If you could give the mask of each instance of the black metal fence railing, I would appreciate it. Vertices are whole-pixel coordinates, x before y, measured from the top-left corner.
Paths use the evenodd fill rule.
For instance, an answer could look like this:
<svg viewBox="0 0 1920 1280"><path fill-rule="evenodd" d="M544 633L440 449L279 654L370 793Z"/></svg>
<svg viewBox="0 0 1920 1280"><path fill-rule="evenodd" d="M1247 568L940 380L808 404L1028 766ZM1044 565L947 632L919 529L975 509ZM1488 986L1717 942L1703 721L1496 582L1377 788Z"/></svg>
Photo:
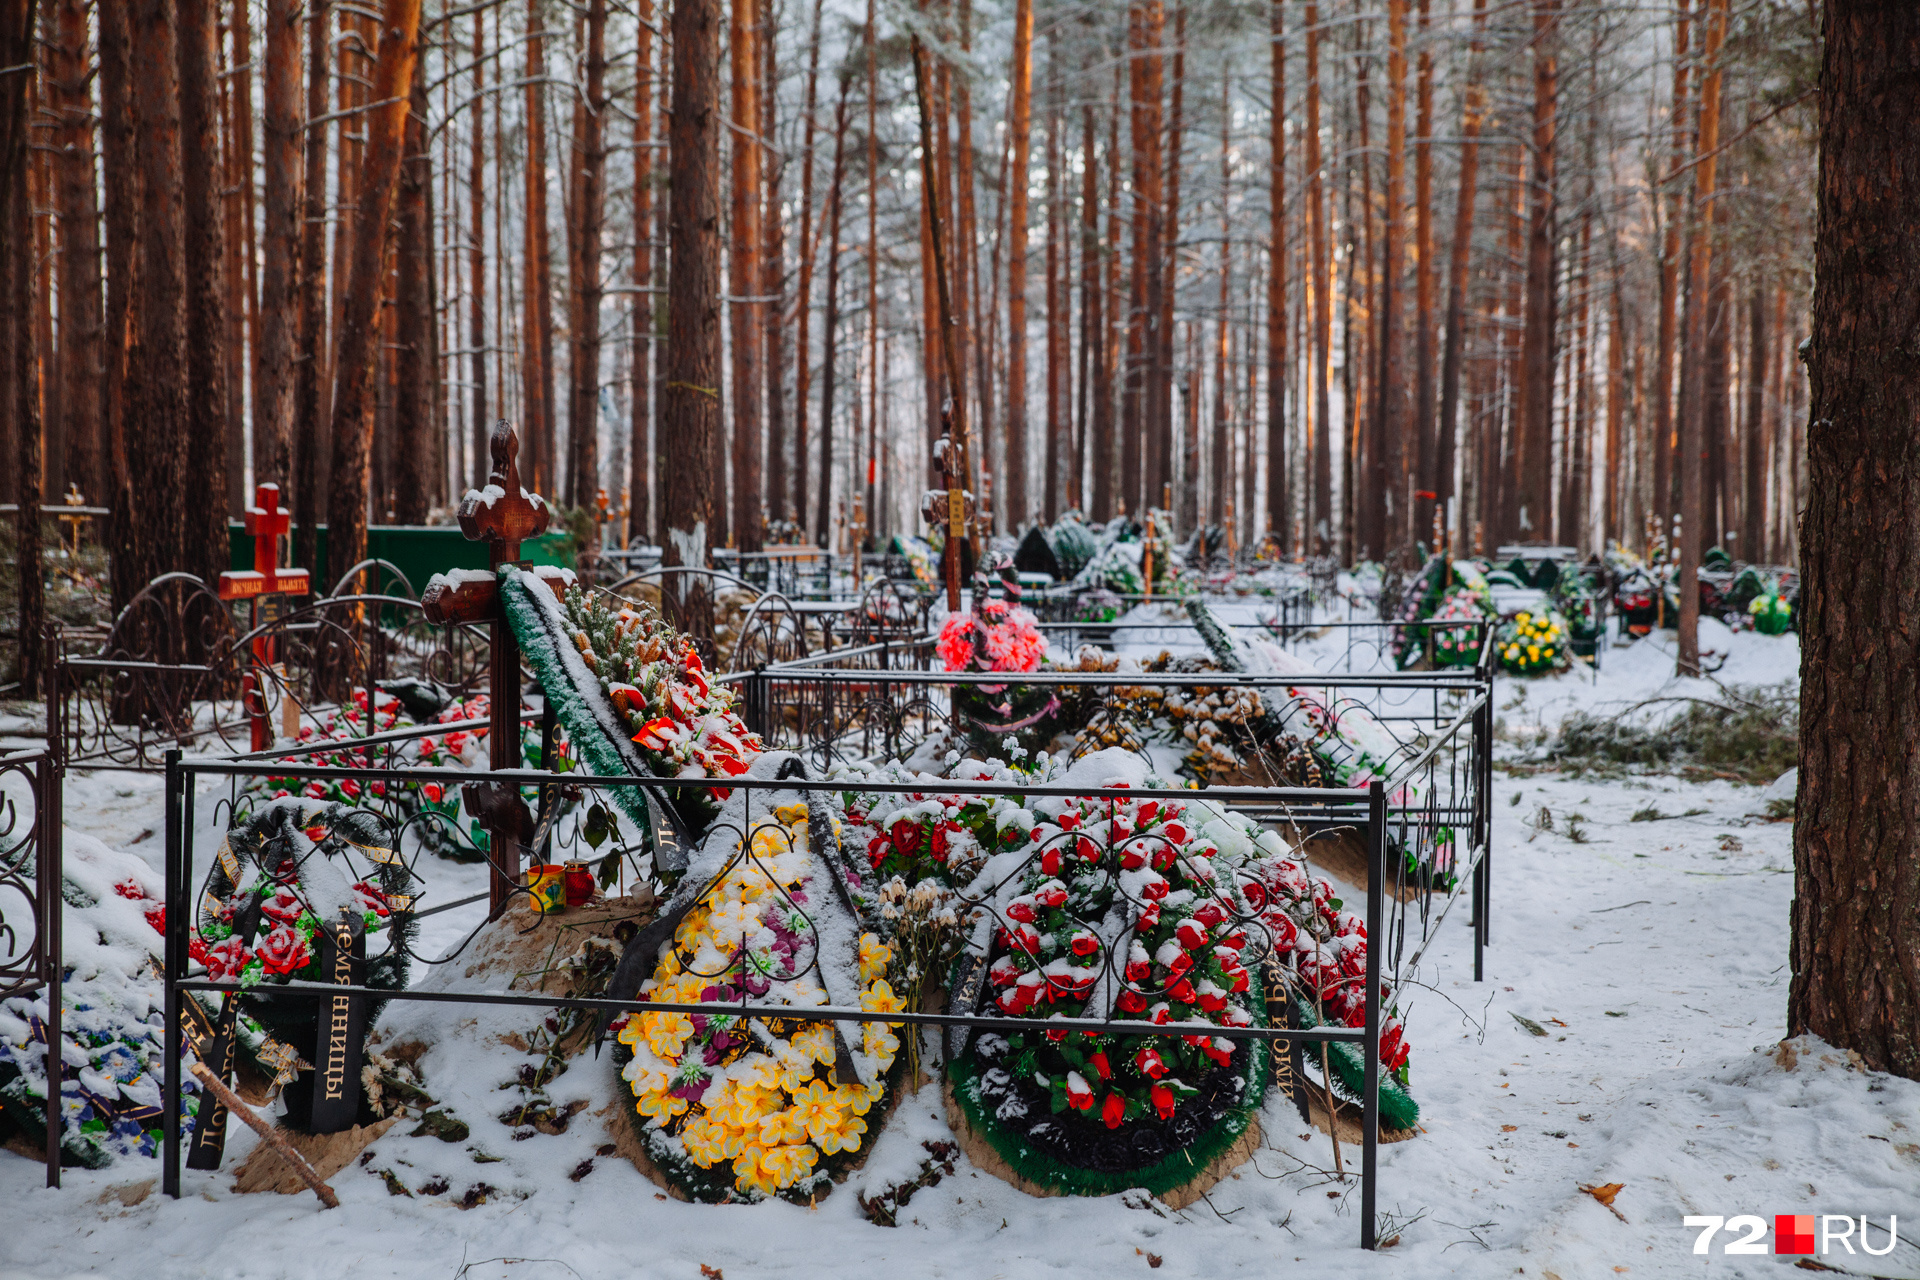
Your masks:
<svg viewBox="0 0 1920 1280"><path fill-rule="evenodd" d="M770 748L794 751L818 771L883 760L906 760L937 769L951 750L1000 756L1002 728L1023 711L1042 716L1048 708L1082 728L1070 752L1077 755L1117 741L1130 746L1129 727L1175 698L1189 701L1257 698L1257 709L1235 721L1213 721L1219 750L1232 761L1222 776L1259 785L1325 785L1386 779L1398 871L1393 893L1413 907L1396 925L1395 955L1416 963L1455 900L1465 892L1472 904L1475 980L1484 976L1484 947L1489 941L1492 750L1492 667L1485 623L1471 624L1476 645L1473 665L1426 671L1362 674L1051 670L1020 674L930 671L932 638L729 675L741 691L741 718ZM1408 943L1408 925L1417 924L1417 941Z"/></svg>
<svg viewBox="0 0 1920 1280"><path fill-rule="evenodd" d="M63 907L63 775L56 756L47 749L0 755L0 998L45 993L46 1015L33 1032L44 1043L46 1180L49 1187L59 1187L62 1128L62 957L61 934Z"/></svg>
<svg viewBox="0 0 1920 1280"><path fill-rule="evenodd" d="M262 763L224 759L184 759L177 750L168 754L166 793L166 1043L163 1088L163 1191L180 1196L183 1002L193 996L249 997L286 1002L338 1000L418 1001L600 1010L612 1014L711 1012L750 1018L793 1018L795 1006L758 1004L745 977L750 962L744 950L734 959L743 980L725 988L738 998L674 1003L600 995L571 997L461 988L426 990L305 982L242 984L201 977L190 960L191 914L218 862L194 846L201 781L228 778L235 792L222 800L241 816L240 784L264 771ZM1365 920L1368 938L1384 938L1391 932L1388 783L1378 777L1363 789L1244 787L1191 790L950 781L936 785L941 794L967 800L1065 798L1094 803L1206 804L1286 816L1300 848L1335 836L1358 842L1368 869ZM1359 1025L1339 1025L1337 1017L1314 1026L1227 1025L1190 1019L1162 1022L1104 1017L1058 1017L1044 1023L1050 1032L1153 1037L1192 1036L1197 1030L1235 1042L1352 1044L1361 1058L1361 1245L1374 1248L1380 1139L1383 947L1369 945L1363 972L1341 980L1364 986L1364 1014ZM281 765L274 774L316 780L440 786L477 782L539 789L545 803L583 805L594 795L641 786L665 793L688 786L680 779L565 775L570 801L562 800L550 772L525 770L478 773L440 769L367 770ZM907 1008L882 1014L846 1003L805 1007L806 1019L836 1023L880 1023L1005 1031L1034 1028L1036 1022L980 1006L955 1004L946 1013ZM750 815L754 793L800 792L866 800L926 792L928 782L734 778L726 786L749 797L739 814ZM1247 968L1268 974L1287 997L1319 1001L1315 983L1289 969L1288 952L1257 909L1230 923L1245 931ZM997 904L999 887L1050 855L1044 845L1030 849L1025 864L959 902L963 916L991 930L1018 927ZM732 861L754 857L760 825L754 818L722 818L706 840L736 841ZM404 871L415 883L400 910L427 913L434 889L410 864ZM404 818L375 806L368 812L391 827L392 848L405 855ZM1101 835L1098 865L1119 865L1116 845L1139 837ZM833 823L811 824L815 858L840 856L823 843ZM1094 958L1119 983L1129 957L1114 953ZM819 936L795 950L818 966L821 941ZM1087 920L1079 932L1095 937L1099 921ZM1256 901L1250 894L1228 893L1222 900ZM1111 877L1114 893L1128 893L1115 872ZM1085 844L1082 831L1059 835Z"/></svg>

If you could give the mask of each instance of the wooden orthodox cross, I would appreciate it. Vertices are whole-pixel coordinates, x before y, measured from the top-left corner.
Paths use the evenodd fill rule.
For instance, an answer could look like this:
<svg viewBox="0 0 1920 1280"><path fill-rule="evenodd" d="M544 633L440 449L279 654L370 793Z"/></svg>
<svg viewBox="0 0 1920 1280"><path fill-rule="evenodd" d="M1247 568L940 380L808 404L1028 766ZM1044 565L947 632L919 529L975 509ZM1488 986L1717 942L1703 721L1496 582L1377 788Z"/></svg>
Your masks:
<svg viewBox="0 0 1920 1280"><path fill-rule="evenodd" d="M77 483L70 483L69 489L62 499L63 503L69 510L61 513L55 518L69 526L70 554L77 559L80 539L80 525L92 519L91 513L79 509L86 507L86 499L78 488Z"/></svg>
<svg viewBox="0 0 1920 1280"><path fill-rule="evenodd" d="M262 605L272 606L272 597L308 594L310 590L308 570L279 567L279 538L291 529L290 514L279 508L280 491L277 484L257 484L255 502L245 512L244 530L253 538L254 569L223 571L218 582L218 597L225 601L248 600L250 607L249 630L257 630L264 621ZM266 704L268 674L276 660L274 639L257 634L252 643L252 664L246 678L245 702L249 713L251 750L262 751L273 746L273 735Z"/></svg>
<svg viewBox="0 0 1920 1280"><path fill-rule="evenodd" d="M518 647L499 604L497 572L502 565L520 562L520 544L547 531L551 513L544 499L523 489L517 464L519 441L511 426L504 419L495 426L490 440L491 467L486 488L466 491L456 515L465 538L489 543L490 575L435 576L421 600L424 617L434 625L487 622L490 634L489 679L489 768L495 771L520 768L520 668ZM521 824L513 819L520 808L516 790L511 792L513 805L492 805L486 817L490 843L490 918L500 915L519 875Z"/></svg>

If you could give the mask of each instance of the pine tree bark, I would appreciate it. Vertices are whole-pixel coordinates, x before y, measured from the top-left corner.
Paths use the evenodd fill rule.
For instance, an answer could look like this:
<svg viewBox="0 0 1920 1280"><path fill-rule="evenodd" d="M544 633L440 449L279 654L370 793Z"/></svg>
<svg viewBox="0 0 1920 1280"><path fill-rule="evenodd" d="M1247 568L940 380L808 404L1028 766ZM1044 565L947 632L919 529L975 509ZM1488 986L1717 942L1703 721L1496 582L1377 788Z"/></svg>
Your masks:
<svg viewBox="0 0 1920 1280"><path fill-rule="evenodd" d="M1414 371L1411 422L1416 444L1416 490L1435 495L1431 498L1415 497L1412 514L1412 530L1415 540L1431 539L1436 506L1444 514L1439 495L1446 482L1438 475L1440 449L1435 423L1434 316L1435 274L1433 258L1432 173L1433 67L1430 39L1430 0L1417 0L1419 50L1416 63L1415 182L1413 206L1415 261Z"/></svg>
<svg viewBox="0 0 1920 1280"><path fill-rule="evenodd" d="M719 139L723 125L717 87L720 18L716 0L679 0L671 10L672 101L670 114L669 291L664 378L659 394L666 565L705 568L722 481L712 465L722 436L720 390L722 301L720 268ZM676 575L662 599L679 625L710 651L714 632L710 581L698 574Z"/></svg>
<svg viewBox="0 0 1920 1280"><path fill-rule="evenodd" d="M1745 372L1748 384L1743 442L1744 446L1742 532L1739 544L1742 558L1754 563L1764 562L1768 553L1766 514L1768 389L1770 343L1767 321L1769 302L1764 278L1757 274L1748 297L1749 346Z"/></svg>
<svg viewBox="0 0 1920 1280"><path fill-rule="evenodd" d="M485 176L485 13L474 14L474 102L471 128L468 179L469 229L468 357L473 409L470 427L469 474L464 483L474 488L483 488L490 465L488 443L492 429L488 374L487 307L487 274L485 226L486 185ZM637 150L638 164L645 165L648 152ZM639 38L643 48L649 33L642 25ZM636 351L636 363L644 354L644 345ZM636 238L644 241L645 231L639 231Z"/></svg>
<svg viewBox="0 0 1920 1280"><path fill-rule="evenodd" d="M818 77L825 0L815 0L810 37L802 125L799 257L796 306L794 460L791 481L792 520L803 527L809 524L808 502L810 457L809 412L812 388L811 349L812 282L816 257L814 191ZM810 535L817 545L825 545L827 531L815 528Z"/></svg>
<svg viewBox="0 0 1920 1280"><path fill-rule="evenodd" d="M431 459L436 450L433 409L438 381L432 353L433 310L428 267L433 247L427 200L433 174L424 125L428 119L423 59L416 59L398 183L395 270L394 440L392 475L395 520L402 525L425 525L433 493Z"/></svg>
<svg viewBox="0 0 1920 1280"><path fill-rule="evenodd" d="M1483 66L1486 0L1474 0L1473 23L1466 83L1463 92L1458 186L1448 271L1448 290L1437 431L1438 441L1434 491L1442 508L1453 495L1454 450L1459 428L1458 416L1461 370L1465 350L1467 278L1475 219L1480 132L1488 109ZM1458 504L1457 540L1460 546L1467 547L1469 514L1465 501Z"/></svg>
<svg viewBox="0 0 1920 1280"><path fill-rule="evenodd" d="M1551 459L1556 312L1556 144L1558 80L1557 29L1561 0L1535 0L1532 11L1534 92L1529 197L1525 313L1522 337L1522 410L1516 461L1516 526L1510 532L1519 540L1545 540L1552 532L1552 472Z"/></svg>
<svg viewBox="0 0 1920 1280"><path fill-rule="evenodd" d="M133 518L129 456L125 429L130 380L129 366L131 300L139 270L139 169L135 158L136 136L131 60L131 15L125 6L109 5L98 13L106 303L104 332L103 485L100 495L110 509L106 538L116 560L127 567L114 576L114 606L120 608L133 593L120 594L137 570L131 557L137 540L145 536Z"/></svg>
<svg viewBox="0 0 1920 1280"><path fill-rule="evenodd" d="M844 150L850 77L841 75L834 127L834 158L829 192L827 277L823 331L820 420L821 448L815 528L822 545L830 545L831 529L832 474L834 463L834 404L837 382L839 310L839 272L843 202Z"/></svg>
<svg viewBox="0 0 1920 1280"><path fill-rule="evenodd" d="M1676 319L1682 255L1681 232L1686 210L1685 182L1672 178L1664 200L1664 225L1661 243L1659 321L1653 365L1653 509L1662 538L1671 538L1675 499L1676 427L1673 400L1673 369L1678 334ZM1680 174L1685 164L1689 138L1688 65L1687 59L1691 30L1689 0L1677 0L1673 61L1673 84L1670 108L1671 136L1670 158L1673 174Z"/></svg>
<svg viewBox="0 0 1920 1280"><path fill-rule="evenodd" d="M354 185L358 204L352 227L346 293L342 301L331 413L331 481L328 506L328 582L336 583L365 556L373 418L371 387L388 222L403 154L403 133L410 111L410 93L417 53L421 0L387 0L382 18L370 102L382 104L362 113L365 124L365 161Z"/></svg>
<svg viewBox="0 0 1920 1280"><path fill-rule="evenodd" d="M295 563L310 568L317 579L325 568L317 559L317 527L327 500L326 473L332 449L325 400L331 367L326 290L325 233L327 198L325 179L328 125L317 122L326 112L330 16L330 0L307 0L308 66L305 155L297 286L300 310L299 353L296 357L294 422L296 434L290 464L294 480Z"/></svg>
<svg viewBox="0 0 1920 1280"><path fill-rule="evenodd" d="M592 511L600 489L598 435L602 305L604 288L601 259L605 213L605 122L608 104L605 89L605 54L606 0L588 0L586 16L585 97L581 104L577 159L579 167L579 206L574 212L575 260L568 265L577 290L574 330L570 335L569 488L571 506Z"/></svg>
<svg viewBox="0 0 1920 1280"><path fill-rule="evenodd" d="M1007 528L1016 535L1027 521L1026 484L1027 403L1026 268L1029 217L1028 186L1030 163L1033 9L1032 0L1016 0L1014 23L1009 118L1011 161L1006 187L1009 218L1007 369L1007 406L1002 503Z"/></svg>
<svg viewBox="0 0 1920 1280"><path fill-rule="evenodd" d="M0 79L0 410L12 425L12 454L5 461L14 474L16 556L19 573L17 672L23 693L38 692L42 675L39 632L45 616L41 566L42 439L40 365L34 347L32 202L29 197L29 93L34 76L18 72ZM35 0L5 0L0 3L0 65L19 67L35 64Z"/></svg>
<svg viewBox="0 0 1920 1280"><path fill-rule="evenodd" d="M107 496L104 460L103 385L104 376L101 253L86 8L82 0L60 0L54 14L57 41L48 51L47 100L55 119L56 175L55 189L60 259L59 284L60 342L57 377L64 429L66 477L96 504Z"/></svg>
<svg viewBox="0 0 1920 1280"><path fill-rule="evenodd" d="M1412 523L1413 505L1407 502L1405 459L1425 447L1424 439L1411 450L1404 325L1406 259L1405 200L1407 37L1406 0L1388 0L1389 50L1387 66L1387 140L1381 326L1382 403L1380 413L1384 439L1372 470L1380 487L1376 501L1383 504L1391 497L1397 518L1390 530L1381 511L1379 551L1383 553L1389 545L1410 543L1425 533Z"/></svg>
<svg viewBox="0 0 1920 1280"><path fill-rule="evenodd" d="M522 352L523 452L529 463L530 490L555 495L554 457L557 416L554 411L551 252L547 187L545 22L540 0L529 0L525 103L525 177Z"/></svg>
<svg viewBox="0 0 1920 1280"><path fill-rule="evenodd" d="M299 5L293 0L269 0L264 30L263 123L263 195L262 258L253 419L253 465L256 482L280 484L290 500L294 492L290 465L299 313L295 288L300 240L298 222L301 191L299 80L300 58Z"/></svg>
<svg viewBox="0 0 1920 1280"><path fill-rule="evenodd" d="M130 52L138 136L134 159L140 168L139 283L131 302L126 419L132 521L137 535L124 556L117 555L115 581L116 602L129 598L157 574L187 567L186 487L190 427L179 104L174 6L146 0L134 10L129 30L138 33L139 47Z"/></svg>
<svg viewBox="0 0 1920 1280"><path fill-rule="evenodd" d="M1698 571L1705 548L1702 543L1702 492L1707 364L1705 331L1713 241L1705 220L1712 216L1716 183L1722 73L1718 61L1727 21L1728 0L1706 0L1703 66L1693 208L1695 228L1689 265L1689 298L1685 364L1687 385L1682 397L1686 411L1677 434L1680 458L1681 520L1677 670L1683 675L1699 674L1698 618L1699 614Z"/></svg>
<svg viewBox="0 0 1920 1280"><path fill-rule="evenodd" d="M232 65L222 67L220 81L226 88L228 174L225 179L228 220L225 241L228 326L233 341L226 357L227 473L228 511L233 518L240 518L251 501L246 485L249 390L257 404L260 389L255 376L260 329L257 308L257 210L255 194L253 81L254 75L250 6L242 2L231 7Z"/></svg>
<svg viewBox="0 0 1920 1280"><path fill-rule="evenodd" d="M1311 366L1312 408L1306 445L1311 469L1311 495L1309 541L1316 555L1333 555L1336 530L1333 524L1329 371L1331 334L1331 271L1328 250L1325 180L1321 140L1319 64L1319 21L1317 0L1307 0L1303 19L1306 30L1306 172L1311 268L1309 284L1313 314Z"/></svg>
<svg viewBox="0 0 1920 1280"><path fill-rule="evenodd" d="M759 120L756 0L732 0L729 46L731 86L731 203L729 229L729 309L731 346L732 476L732 533L741 551L760 549L760 434L761 428L759 304L750 300L759 294L761 150L756 138Z"/></svg>
<svg viewBox="0 0 1920 1280"><path fill-rule="evenodd" d="M650 544L655 539L657 507L652 454L654 380L653 363L656 331L653 256L653 104L656 85L652 45L654 10L651 0L639 0L636 34L636 74L633 133L635 159L632 221L634 238L632 327L629 508L632 516L630 535Z"/></svg>
<svg viewBox="0 0 1920 1280"><path fill-rule="evenodd" d="M786 269L785 222L780 204L786 166L784 155L773 155L763 163L762 220L765 242L758 293L772 300L760 305L764 362L766 423L766 462L763 506L769 519L788 520L789 475L787 457L787 417L785 396L786 352ZM778 136L777 113L778 102L777 43L772 0L758 0L760 39L759 135L770 142Z"/></svg>
<svg viewBox="0 0 1920 1280"><path fill-rule="evenodd" d="M1224 527L1227 501L1232 491L1232 426L1230 409L1229 358L1232 321L1231 290L1233 263L1230 209L1232 140L1230 83L1224 74L1221 146L1221 245L1218 287L1211 462L1209 524ZM1275 264L1269 279L1284 278L1280 263L1284 257L1284 111L1284 50L1276 35L1273 48L1274 77L1269 181L1272 201L1270 255ZM1281 406L1275 389L1284 385L1284 331L1276 335L1275 313L1284 315L1284 292L1276 308L1274 295L1270 292L1268 324L1269 414L1278 415ZM1284 487L1283 453L1270 444L1269 495ZM1280 26L1280 5L1274 5L1274 26ZM1278 433L1272 433L1269 440L1279 443ZM1281 345L1282 354L1276 359L1276 345ZM1286 536L1276 523L1274 532Z"/></svg>
<svg viewBox="0 0 1920 1280"><path fill-rule="evenodd" d="M1909 6L1830 0L1824 8L1818 196L1807 440L1811 481L1803 533L1801 762L1796 822L1788 1033L1813 1035L1859 1054L1866 1068L1920 1079L1920 848L1912 816L1920 809L1920 772L1910 745L1920 731L1920 668L1907 622L1920 598L1920 531L1911 517L1920 491L1914 444L1920 413L1920 376L1910 355L1920 326L1920 246L1910 230L1920 218L1920 100L1907 89L1920 69L1920 11Z"/></svg>
<svg viewBox="0 0 1920 1280"><path fill-rule="evenodd" d="M226 525L227 515L228 415L224 342L206 335L222 335L230 340L220 173L220 115L216 57L218 12L215 0L182 0L176 9L184 243L186 326L195 339L186 343L188 394L187 484L195 497L184 506L183 563L211 583L228 564Z"/></svg>
<svg viewBox="0 0 1920 1280"><path fill-rule="evenodd" d="M1180 172L1185 54L1185 6L1176 11L1166 137L1164 195L1156 202L1161 222L1158 255L1160 294L1156 312L1153 393L1154 447L1152 461L1153 477L1147 505L1162 508L1171 506L1168 487L1173 477L1173 445L1175 433L1173 406L1175 333L1173 317L1178 273L1177 243L1179 238ZM1153 100L1157 108L1160 96L1156 88ZM1155 45L1165 42L1163 30Z"/></svg>
<svg viewBox="0 0 1920 1280"><path fill-rule="evenodd" d="M1091 472L1090 517L1096 521L1111 518L1113 453L1112 390L1108 350L1109 326L1104 307L1104 257L1110 246L1103 250L1099 232L1100 207L1094 107L1090 103L1083 106L1082 281L1083 346L1089 366L1089 468Z"/></svg>
<svg viewBox="0 0 1920 1280"><path fill-rule="evenodd" d="M1291 461L1287 449L1286 401L1288 385L1288 258L1285 120L1286 116L1286 48L1284 34L1284 2L1275 0L1270 9L1271 57L1269 168L1270 206L1267 315L1267 424L1268 484L1267 527L1283 549L1292 545ZM1223 195L1222 218L1223 252L1222 305L1224 309L1227 267L1224 258L1230 227ZM1223 122L1223 150L1229 138L1230 108ZM1230 172L1223 154L1223 188Z"/></svg>
<svg viewBox="0 0 1920 1280"><path fill-rule="evenodd" d="M1062 165L1060 98L1057 56L1058 44L1056 36L1049 41L1046 147L1046 211L1045 290L1046 296L1045 341L1046 368L1045 455L1040 522L1049 523L1058 518L1064 468L1071 445L1062 438L1068 426L1061 405L1065 361L1060 342L1070 330L1071 318L1062 314L1063 291L1061 274L1059 205L1061 201Z"/></svg>

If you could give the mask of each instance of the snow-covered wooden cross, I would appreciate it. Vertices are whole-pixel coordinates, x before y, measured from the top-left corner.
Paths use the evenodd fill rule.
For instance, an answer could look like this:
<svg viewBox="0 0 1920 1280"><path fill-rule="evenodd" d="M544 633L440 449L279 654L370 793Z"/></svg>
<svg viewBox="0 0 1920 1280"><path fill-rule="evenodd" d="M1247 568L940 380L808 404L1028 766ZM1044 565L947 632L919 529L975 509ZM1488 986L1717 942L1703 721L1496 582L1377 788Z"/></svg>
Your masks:
<svg viewBox="0 0 1920 1280"><path fill-rule="evenodd" d="M490 442L491 466L486 487L466 492L456 514L465 538L489 543L489 571L458 570L434 576L421 598L423 616L434 625L487 622L490 633L489 680L489 768L495 770L520 768L519 702L520 666L517 644L500 608L497 572L502 565L519 562L521 542L546 532L552 512L543 498L522 488L517 462L519 443L513 428L504 419L495 426ZM503 909L519 873L520 828L506 815L488 821L491 867L490 914L497 917Z"/></svg>
<svg viewBox="0 0 1920 1280"><path fill-rule="evenodd" d="M290 514L279 507L279 485L265 482L256 486L255 502L245 510L244 529L253 540L254 569L224 571L218 581L218 598L227 601L247 600L250 608L249 630L257 631L274 613L263 617L263 604L271 610L274 596L310 594L308 570L279 566L279 540L291 527ZM271 748L273 737L267 703L268 675L276 660L275 643L270 635L256 634L251 644L253 661L246 678L245 704L249 715L251 750L260 751Z"/></svg>

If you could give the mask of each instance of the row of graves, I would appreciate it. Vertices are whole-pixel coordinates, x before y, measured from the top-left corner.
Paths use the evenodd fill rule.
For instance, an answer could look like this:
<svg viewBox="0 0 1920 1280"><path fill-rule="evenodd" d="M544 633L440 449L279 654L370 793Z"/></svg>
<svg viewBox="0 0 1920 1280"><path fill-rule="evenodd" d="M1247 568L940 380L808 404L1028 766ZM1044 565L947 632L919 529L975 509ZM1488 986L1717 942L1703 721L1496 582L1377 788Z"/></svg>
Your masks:
<svg viewBox="0 0 1920 1280"><path fill-rule="evenodd" d="M1382 610L1400 623L1393 637L1394 663L1401 669L1471 666L1480 658L1476 627L1491 625L1494 663L1502 673L1519 677L1554 674L1580 666L1598 671L1611 631L1623 642L1678 625L1678 567L1659 554L1647 561L1616 544L1607 555L1581 562L1573 548L1546 546L1503 546L1495 559L1451 559L1435 554L1402 586L1397 603L1383 600ZM1732 629L1779 635L1794 629L1799 578L1789 569L1735 564L1722 550L1710 548L1698 573L1701 617L1717 618Z"/></svg>
<svg viewBox="0 0 1920 1280"><path fill-rule="evenodd" d="M50 699L50 749L1 759L34 805L24 836L0 846L0 869L33 910L7 914L33 954L0 978L0 1124L69 1165L158 1157L163 1191L178 1196L186 1171L222 1169L235 1119L266 1131L236 1185L294 1192L377 1156L396 1122L454 1144L469 1137L440 1064L462 1060L508 1078L497 1097L516 1139L603 1123L602 1156L629 1160L671 1197L697 1202L818 1201L863 1163L901 1098L937 1081L954 1142L974 1165L1036 1195L1107 1195L1141 1187L1175 1208L1194 1201L1259 1148L1261 1111L1275 1090L1359 1165L1362 1245L1374 1246L1379 1145L1419 1133L1412 1048L1398 997L1456 902L1468 901L1477 973L1489 932L1492 626L1481 620L1474 662L1330 674L1306 665L1264 628L1224 625L1198 597L1182 601L1196 644L1152 658L1049 643L1011 563L983 563L967 606L928 631L718 672L671 616L675 582L655 608L519 558L549 514L519 483L512 432L494 434L494 473L459 512L495 568L438 576L418 602L333 601L314 629L247 639L239 692L248 740L227 742L201 696L138 731L165 768L165 873L61 828L63 770L142 764L76 750L69 718L115 721L111 690L79 718L71 696ZM420 941L452 909L483 917L448 947ZM133 680L66 661L68 685ZM60 920L77 914L86 942L62 952ZM412 1188L388 1165L394 1194L446 1193L445 1180ZM1382 645L1423 624L1379 628Z"/></svg>

